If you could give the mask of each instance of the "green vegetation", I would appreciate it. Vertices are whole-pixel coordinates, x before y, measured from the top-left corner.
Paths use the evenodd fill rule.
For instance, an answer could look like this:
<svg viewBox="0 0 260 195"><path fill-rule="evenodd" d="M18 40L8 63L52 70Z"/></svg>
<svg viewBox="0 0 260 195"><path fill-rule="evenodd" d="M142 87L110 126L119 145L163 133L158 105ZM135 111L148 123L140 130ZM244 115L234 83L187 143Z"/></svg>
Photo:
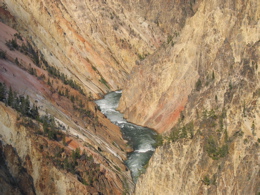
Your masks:
<svg viewBox="0 0 260 195"><path fill-rule="evenodd" d="M97 71L96 66L95 68L92 64L91 66L94 71Z"/></svg>
<svg viewBox="0 0 260 195"><path fill-rule="evenodd" d="M23 39L20 33L15 33L14 36L18 39L22 41L23 41Z"/></svg>
<svg viewBox="0 0 260 195"><path fill-rule="evenodd" d="M0 59L6 59L6 52L0 49Z"/></svg>
<svg viewBox="0 0 260 195"><path fill-rule="evenodd" d="M5 43L7 47L11 50L15 50L19 49L19 46L16 39L12 39L10 40L9 40Z"/></svg>
<svg viewBox="0 0 260 195"><path fill-rule="evenodd" d="M229 86L229 90L232 90L233 86L231 81L230 80Z"/></svg>
<svg viewBox="0 0 260 195"><path fill-rule="evenodd" d="M246 105L244 100L243 105L243 117L246 117Z"/></svg>
<svg viewBox="0 0 260 195"><path fill-rule="evenodd" d="M203 180L202 180L205 185L210 185L210 179L208 175L204 176Z"/></svg>
<svg viewBox="0 0 260 195"><path fill-rule="evenodd" d="M213 70L212 75L212 80L216 79L215 78L215 74Z"/></svg>
<svg viewBox="0 0 260 195"><path fill-rule="evenodd" d="M161 134L157 134L155 139L156 143L155 142L155 147L158 147L163 145L163 140L164 140L162 135Z"/></svg>
<svg viewBox="0 0 260 195"><path fill-rule="evenodd" d="M105 85L109 90L110 88L106 80L101 76L101 79L99 81Z"/></svg>
<svg viewBox="0 0 260 195"><path fill-rule="evenodd" d="M4 102L6 98L6 95L7 91L5 83L1 83L0 81L0 101Z"/></svg>
<svg viewBox="0 0 260 195"><path fill-rule="evenodd" d="M68 79L66 75L63 73L62 73L56 68L52 66L50 66L44 58L39 56L38 51L35 50L32 45L27 42L27 44L22 43L22 46L21 46L17 43L17 39L12 39L8 41L7 40L6 44L10 50L14 50L14 49L18 50L19 48L19 51L29 56L38 67L41 67L40 62L41 61L44 65L49 74L50 75L55 78L57 78L61 80L65 85L68 85L74 89L78 91L83 95L85 95L82 89L74 80L70 79ZM30 68L29 71L30 74L35 75L37 76L36 71L34 68ZM15 35L18 39L22 40L22 39L21 35L16 33ZM0 52L0 58L2 55L4 59L5 56L5 54L4 52ZM18 59L15 60L16 64L19 65Z"/></svg>
<svg viewBox="0 0 260 195"><path fill-rule="evenodd" d="M167 140L171 142L174 142L178 140L179 139L186 138L190 138L191 140L194 136L194 127L193 122L190 122L185 125L181 125L179 124L174 127L171 131L171 132L168 137L166 137Z"/></svg>
<svg viewBox="0 0 260 195"><path fill-rule="evenodd" d="M225 144L222 146L218 146L217 142L215 140L211 135L207 140L207 142L205 147L207 154L208 152L209 157L210 157L215 160L219 160L217 159L224 157L228 154L228 146L229 145Z"/></svg>
<svg viewBox="0 0 260 195"><path fill-rule="evenodd" d="M40 65L39 55L37 51L35 50L34 50L33 46L29 43L27 42L26 46L23 42L22 46L20 46L19 51L29 56L38 67L42 67Z"/></svg>
<svg viewBox="0 0 260 195"><path fill-rule="evenodd" d="M34 119L38 120L39 118L38 108L33 103L32 107L28 96L25 97L20 95L17 95L17 92L14 92L10 86L8 93L7 91L5 83L0 83L0 101L4 102L7 105L13 108L22 114L22 116L26 116L31 118Z"/></svg>
<svg viewBox="0 0 260 195"><path fill-rule="evenodd" d="M255 136L256 135L255 130L255 122L253 121L251 126L252 134Z"/></svg>
<svg viewBox="0 0 260 195"><path fill-rule="evenodd" d="M198 91L200 91L202 87L202 83L200 79L199 78L195 85L195 89Z"/></svg>
<svg viewBox="0 0 260 195"><path fill-rule="evenodd" d="M46 114L48 115L46 115L42 117L41 116L41 121L43 124L43 126L44 134L48 136L49 139L59 141L59 138L63 137L61 132L57 130L59 129L58 128L55 122L55 120L53 116Z"/></svg>
<svg viewBox="0 0 260 195"><path fill-rule="evenodd" d="M140 54L137 54L140 60L142 61L149 55L147 54L142 54L144 55Z"/></svg>
<svg viewBox="0 0 260 195"><path fill-rule="evenodd" d="M93 186L94 185L94 181L98 180L99 175L100 171L99 164L95 163L93 158L90 154L89 157L84 150L81 154L80 149L81 148L77 148L69 154L63 147L56 147L53 152L55 154L49 155L46 157L51 160L55 166L61 169L63 169L73 174L76 174L79 181L85 185L89 185Z"/></svg>
<svg viewBox="0 0 260 195"><path fill-rule="evenodd" d="M173 37L172 35L168 35L167 38L167 44L168 44L172 41Z"/></svg>
<svg viewBox="0 0 260 195"><path fill-rule="evenodd" d="M70 79L67 78L67 75L63 74L65 73L62 73L56 68L52 66L50 66L42 57L42 60L46 68L46 69L48 72L52 77L60 79L65 85L69 85L72 88L76 90L82 94L83 95L85 95L82 89L74 80Z"/></svg>
<svg viewBox="0 0 260 195"><path fill-rule="evenodd" d="M204 179L203 177L202 182L206 185L212 185L210 184L215 185L216 185L216 180L217 178L215 173L210 180L210 177L208 175L204 176Z"/></svg>

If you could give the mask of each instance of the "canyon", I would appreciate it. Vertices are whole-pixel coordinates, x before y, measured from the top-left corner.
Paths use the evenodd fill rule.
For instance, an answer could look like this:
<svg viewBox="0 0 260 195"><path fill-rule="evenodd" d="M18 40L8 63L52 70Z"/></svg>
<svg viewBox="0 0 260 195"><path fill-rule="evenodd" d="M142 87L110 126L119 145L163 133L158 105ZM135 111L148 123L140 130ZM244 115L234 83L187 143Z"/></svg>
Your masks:
<svg viewBox="0 0 260 195"><path fill-rule="evenodd" d="M0 182L0 192L4 194L188 194L260 194L260 149L260 81L260 3L255 0L229 0L225 1L209 0L164 1L146 0L133 1L117 0L80 1L62 0L0 0L0 82L6 85L6 95L11 89L24 98L28 96L32 106L37 106L40 119L24 116L5 100L0 103ZM157 138L157 147L154 154L146 166L146 170L134 185L130 172L124 162L131 151L118 127L110 122L101 112L93 100L100 99L107 93L116 90L123 90L118 109L129 122L151 128L160 134ZM56 128L53 138L51 124L53 120ZM44 117L49 119L44 124Z"/></svg>

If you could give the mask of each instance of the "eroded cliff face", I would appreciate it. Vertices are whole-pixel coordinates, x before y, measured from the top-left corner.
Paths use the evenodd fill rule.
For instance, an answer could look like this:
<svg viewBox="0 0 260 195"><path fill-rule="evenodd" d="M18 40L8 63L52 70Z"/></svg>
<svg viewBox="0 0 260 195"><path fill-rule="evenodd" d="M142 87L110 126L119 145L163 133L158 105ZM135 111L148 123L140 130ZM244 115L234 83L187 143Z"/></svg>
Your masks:
<svg viewBox="0 0 260 195"><path fill-rule="evenodd" d="M123 139L119 128L110 122L98 109L90 97L83 93L75 82L46 62L17 31L0 22L0 123L0 138L3 150L1 165L2 178L4 182L0 184L0 191L4 194L73 194L77 193L86 194L116 194L131 193L133 186L129 170L125 166L123 162L126 158L127 147ZM37 112L32 109L37 107Z"/></svg>
<svg viewBox="0 0 260 195"><path fill-rule="evenodd" d="M6 9L13 15L16 21L13 26L34 43L44 56L48 62L77 81L84 89L87 93L89 92L97 98L97 95L108 91L122 88L124 85L132 68L139 60L153 52L164 42L165 36L158 26L154 23L149 24L145 22L144 18L129 11L123 7L124 2L118 1L25 1L21 1L5 0Z"/></svg>
<svg viewBox="0 0 260 195"><path fill-rule="evenodd" d="M105 194L121 194L125 191L127 183L127 174L120 176L119 172L123 171L124 167L117 162L112 160L112 157L105 154L103 155L94 150L95 145L92 142L92 149L88 146L86 141L67 135L66 139L67 143L65 145L54 140L51 140L41 133L37 123L31 121L24 118L17 119L17 113L9 107L5 107L1 102L0 106L1 114L0 120L1 130L1 141L3 142L4 158L0 160L6 159L3 164L8 167L1 167L3 172L10 172L10 174L2 175L1 179L4 179L5 182L1 183L0 188L3 194L9 194L13 192L16 194L46 194L96 194L100 193ZM73 156L72 148L78 147L83 153L80 158L76 160L75 173L70 167L72 162L70 157ZM114 171L112 166L119 166ZM128 190L132 187L129 185Z"/></svg>
<svg viewBox="0 0 260 195"><path fill-rule="evenodd" d="M140 79L139 83L145 90L135 92L135 97L143 100L142 105L134 104L130 99L133 88L126 89L122 107L126 104L127 117L137 122L144 120L144 125L153 126L160 131L169 131L163 134L164 144L158 148L149 163L147 171L139 180L134 194L256 194L260 192L259 186L260 162L259 156L260 118L259 85L260 25L259 21L260 9L259 3L255 1L202 1L195 15L188 19L185 26L180 34L180 40L173 46L166 48L165 53L172 56L163 59L153 65L147 65L137 70L139 75L143 74L148 83ZM139 110L141 106L148 106L152 109L146 111L144 115ZM184 108L179 117L174 118L175 113L179 111L180 105ZM154 83L149 82L153 77L162 79L154 79ZM140 120L136 116L143 117ZM152 75L152 70L156 70Z"/></svg>
<svg viewBox="0 0 260 195"><path fill-rule="evenodd" d="M0 60L1 66L0 80L11 86L20 94L29 95L32 100L36 100L41 114L50 113L59 122L67 128L65 140L68 144L60 156L47 148L61 148L61 141L48 140L45 135L37 135L23 125L17 127L21 122L14 111L1 104L1 134L6 148L8 143L17 150L17 154L32 177L36 193L49 194L73 194L79 191L83 194L92 193L116 194L131 193L133 188L129 174L122 162L126 157L126 147L118 128L113 125L104 117L90 100L115 89L124 89L119 108L129 121L152 128L163 134L163 144L156 151L148 166L147 172L139 179L135 190L136 194L255 194L260 191L259 170L259 93L259 59L260 22L259 4L256 0L242 1L218 1L214 0L188 1L127 1L121 0L101 1L26 1L3 0L0 19L16 28L28 41L36 52L32 52L30 47L24 49L25 39L18 40L18 48L13 51L5 45L6 41L14 39L16 31L8 30L0 36L0 49L6 52L6 59ZM78 147L93 156L94 161L79 160L79 177L69 173L69 177L63 169L57 168L57 162L63 161ZM84 94L68 85L67 77L83 88ZM85 167L93 167L92 179L85 173L91 170ZM56 70L67 76L65 80ZM12 175L9 169L5 175ZM82 178L87 180L86 186ZM28 49L29 55L24 54ZM54 159L43 158L49 156Z"/></svg>
<svg viewBox="0 0 260 195"><path fill-rule="evenodd" d="M223 53L218 52L228 41L234 59L230 59L232 64L237 64L241 63L244 49L249 44L254 45L259 39L259 24L257 18L259 18L259 5L255 2L246 3L240 2L217 2L213 1L208 3L200 2L198 9L194 16L187 19L184 27L177 37L174 43L169 42L165 49L161 50L158 54L150 58L141 66L136 67L134 70L128 86L124 90L120 105L120 109L130 121L145 125L155 129L160 132L169 130L175 123L178 118L180 112L184 107L187 102L187 99L200 75L211 74L214 70L216 73L216 79L221 80L222 71L227 66L216 62L216 61L223 58Z"/></svg>
<svg viewBox="0 0 260 195"><path fill-rule="evenodd" d="M1 174L0 178L1 184L0 190L1 194L28 194L32 195L35 194L35 191L32 178L23 167L21 163L20 159L15 150L11 145L6 145L8 146L3 147L2 143L0 143L0 170Z"/></svg>

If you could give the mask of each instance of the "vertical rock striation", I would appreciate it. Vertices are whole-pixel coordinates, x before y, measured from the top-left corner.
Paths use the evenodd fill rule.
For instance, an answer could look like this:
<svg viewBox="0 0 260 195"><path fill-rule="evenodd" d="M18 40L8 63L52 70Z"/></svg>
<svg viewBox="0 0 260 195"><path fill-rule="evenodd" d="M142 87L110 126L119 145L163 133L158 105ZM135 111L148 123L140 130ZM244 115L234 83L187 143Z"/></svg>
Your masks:
<svg viewBox="0 0 260 195"><path fill-rule="evenodd" d="M127 117L136 122L144 121L143 124L154 128L160 132L170 130L169 132L163 134L164 142L156 151L149 163L147 171L139 180L134 194L256 194L260 192L259 186L260 182L259 178L260 168L259 162L260 120L259 84L260 26L259 20L260 16L260 4L255 1L211 1L201 2L195 15L188 19L176 44L165 49L165 53L158 63L146 65L138 70L136 74L145 75L139 81L142 90L134 90L130 85L125 91L121 105L125 109ZM177 123L174 113L179 111L180 105L184 109ZM142 100L140 104L129 99L131 95ZM168 59L164 57L167 53L171 53ZM147 111L139 110L144 107L148 107ZM151 82L153 77L161 79Z"/></svg>
<svg viewBox="0 0 260 195"><path fill-rule="evenodd" d="M124 8L123 2L117 1L69 1L65 0L61 1L23 1L5 0L6 8L14 17L16 21L14 25L19 31L35 44L48 62L64 72L74 79L84 87L85 91L90 92L94 95L112 90L118 89L123 87L133 66L143 57L155 51L160 45L164 37L163 33L154 23L152 30L141 16L133 14Z"/></svg>
<svg viewBox="0 0 260 195"><path fill-rule="evenodd" d="M219 60L223 58L223 53L220 53L221 48L229 42L231 51L234 59L230 59L230 63L235 64L241 63L244 50L248 44L253 45L259 40L259 6L257 2L219 2L211 1L209 2L198 2L198 7L196 13L191 17L186 19L185 24L181 31L178 33L175 41L165 45L162 49L157 51L154 55L145 61L142 66L135 67L130 80L123 93L119 108L130 121L153 128L160 132L166 131L172 128L178 118L180 112L186 104L189 95L195 87L200 75L211 74L214 70L219 76L217 78L220 82L220 78L228 75L222 75L222 69L226 69L226 64L220 64Z"/></svg>

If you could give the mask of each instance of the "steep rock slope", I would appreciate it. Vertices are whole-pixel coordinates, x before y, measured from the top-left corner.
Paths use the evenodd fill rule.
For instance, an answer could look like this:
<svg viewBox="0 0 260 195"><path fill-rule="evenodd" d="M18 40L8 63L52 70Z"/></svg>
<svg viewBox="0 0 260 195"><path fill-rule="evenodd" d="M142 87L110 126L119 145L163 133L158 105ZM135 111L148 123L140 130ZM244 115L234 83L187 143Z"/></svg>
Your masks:
<svg viewBox="0 0 260 195"><path fill-rule="evenodd" d="M7 147L3 147L2 143L0 143L0 157L1 155L0 162L0 182L1 180L0 190L1 194L31 194L29 195L35 194L35 191L31 176L28 174L26 170L22 168L21 162L13 147L10 145L5 146ZM15 166L12 165L15 164Z"/></svg>
<svg viewBox="0 0 260 195"><path fill-rule="evenodd" d="M184 28L177 35L177 40L172 44L171 42L148 59L144 62L142 66L135 67L131 78L123 93L119 108L130 121L153 128L160 132L169 130L177 120L180 112L184 107L191 92L201 74L211 74L214 69L216 73L222 75L221 71L223 68L220 63L216 64L216 60L221 59L223 54L219 52L225 43L229 42L232 52L233 58L230 63L235 64L241 63L244 49L247 44L253 44L259 40L259 6L257 2L251 1L247 3L237 2L219 2L211 1L207 3L203 2L199 2L196 14L192 17L187 19Z"/></svg>
<svg viewBox="0 0 260 195"><path fill-rule="evenodd" d="M133 66L141 59L153 52L158 48L165 39L165 35L155 23L147 24L142 17L131 13L123 7L123 2L117 1L53 1L21 1L5 0L5 7L14 17L16 22L12 25L31 41L35 44L48 62L74 79L83 87L86 92L92 93L95 97L100 93L122 88ZM152 29L147 27L152 26Z"/></svg>
<svg viewBox="0 0 260 195"><path fill-rule="evenodd" d="M14 193L59 194L72 194L79 191L83 194L115 194L130 193L133 188L130 174L123 162L126 158L126 147L119 128L113 124L99 111L94 103L81 90L75 82L44 61L23 37L13 29L0 22L0 139L3 144L3 151L11 151L5 153L1 162L2 183L0 185L0 191L4 194Z"/></svg>
<svg viewBox="0 0 260 195"><path fill-rule="evenodd" d="M176 42L173 48L166 48L164 56L155 65L146 65L138 70L138 74L144 76L138 82L142 86L140 91L136 90L134 97L142 99L142 105L134 104L129 98L133 89L129 87L125 92L123 104L128 108L126 116L134 121L145 121L143 124L153 127L160 131L169 131L163 134L161 141L162 146L156 149L155 153L149 163L147 171L139 180L134 194L258 194L260 181L259 147L260 139L260 101L259 86L260 73L259 68L260 56L260 4L256 1L212 1L202 1L194 16L187 20L185 26L180 34L180 40ZM149 108L144 115L140 108L147 106L149 102ZM173 117L177 111L183 109L179 117ZM140 116L141 120L135 117ZM169 58L164 58L168 54Z"/></svg>

